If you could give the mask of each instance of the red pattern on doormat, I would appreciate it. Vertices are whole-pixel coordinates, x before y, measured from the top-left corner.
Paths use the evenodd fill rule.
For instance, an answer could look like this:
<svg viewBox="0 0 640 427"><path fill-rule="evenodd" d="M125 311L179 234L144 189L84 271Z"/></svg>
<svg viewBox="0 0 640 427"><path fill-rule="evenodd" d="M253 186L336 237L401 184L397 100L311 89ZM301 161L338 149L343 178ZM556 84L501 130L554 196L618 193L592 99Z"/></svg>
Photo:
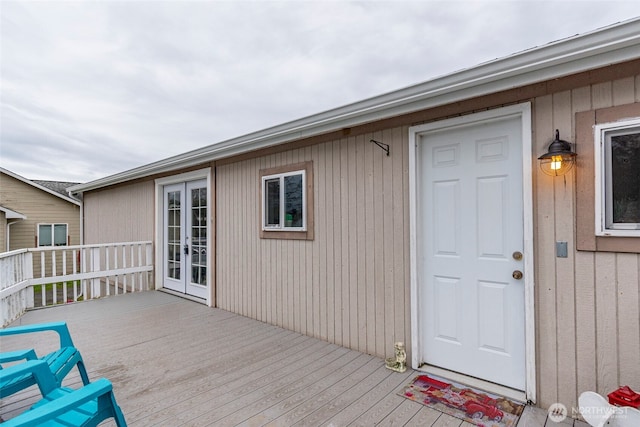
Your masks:
<svg viewBox="0 0 640 427"><path fill-rule="evenodd" d="M484 427L513 427L517 425L518 420L524 409L524 403L516 402L506 398L462 385L426 375L419 375L407 386L397 394L404 397L479 426Z"/></svg>

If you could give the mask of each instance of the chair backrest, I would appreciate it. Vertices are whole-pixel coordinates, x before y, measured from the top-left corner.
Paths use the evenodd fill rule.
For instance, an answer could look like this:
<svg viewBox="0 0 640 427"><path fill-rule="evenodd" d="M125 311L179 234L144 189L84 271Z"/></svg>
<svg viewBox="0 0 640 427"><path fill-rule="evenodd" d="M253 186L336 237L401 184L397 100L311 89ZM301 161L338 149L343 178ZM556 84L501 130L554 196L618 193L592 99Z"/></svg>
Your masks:
<svg viewBox="0 0 640 427"><path fill-rule="evenodd" d="M25 325L1 329L0 330L0 336L5 336L29 333L35 332L54 331L59 334L60 343L60 347L73 347L74 345L69 332L66 322L52 322L48 323Z"/></svg>

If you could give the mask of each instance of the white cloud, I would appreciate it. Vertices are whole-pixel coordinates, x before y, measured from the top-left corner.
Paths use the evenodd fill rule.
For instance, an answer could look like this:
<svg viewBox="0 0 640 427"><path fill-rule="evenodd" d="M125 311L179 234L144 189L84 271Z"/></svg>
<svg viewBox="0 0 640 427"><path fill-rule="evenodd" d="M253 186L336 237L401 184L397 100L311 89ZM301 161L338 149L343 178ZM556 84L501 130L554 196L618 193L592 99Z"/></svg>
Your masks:
<svg viewBox="0 0 640 427"><path fill-rule="evenodd" d="M552 41L640 15L637 2L579 1L536 2L515 1L271 2L164 1L112 2L27 2L1 1L0 76L2 84L0 142L1 165L28 178L86 181L399 88Z"/></svg>

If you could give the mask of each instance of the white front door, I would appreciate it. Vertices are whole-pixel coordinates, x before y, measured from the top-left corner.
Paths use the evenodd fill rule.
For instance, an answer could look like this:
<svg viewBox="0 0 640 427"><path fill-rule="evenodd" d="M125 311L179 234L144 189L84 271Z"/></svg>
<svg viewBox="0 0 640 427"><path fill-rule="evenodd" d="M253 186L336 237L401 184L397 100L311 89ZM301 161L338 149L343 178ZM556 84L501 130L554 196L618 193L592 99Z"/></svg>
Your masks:
<svg viewBox="0 0 640 427"><path fill-rule="evenodd" d="M493 120L416 134L417 255L418 320L419 324L421 362L520 390L525 390L525 285L518 272L524 272L523 211L522 120L520 116Z"/></svg>
<svg viewBox="0 0 640 427"><path fill-rule="evenodd" d="M207 284L207 258L208 222L207 183L205 179L177 184L165 185L163 191L164 198L163 219L164 240L163 257L163 286L169 289L201 298L206 299L208 291Z"/></svg>

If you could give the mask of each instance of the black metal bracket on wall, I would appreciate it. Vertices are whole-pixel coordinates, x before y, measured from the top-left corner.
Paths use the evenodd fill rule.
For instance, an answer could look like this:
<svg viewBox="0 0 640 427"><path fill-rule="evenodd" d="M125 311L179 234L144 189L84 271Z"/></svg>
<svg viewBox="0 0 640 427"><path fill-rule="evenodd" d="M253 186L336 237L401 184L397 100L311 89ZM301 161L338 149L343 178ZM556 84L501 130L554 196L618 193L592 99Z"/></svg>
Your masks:
<svg viewBox="0 0 640 427"><path fill-rule="evenodd" d="M387 144L371 139L370 142L375 144L386 152L386 155L389 156L390 154L390 146Z"/></svg>

